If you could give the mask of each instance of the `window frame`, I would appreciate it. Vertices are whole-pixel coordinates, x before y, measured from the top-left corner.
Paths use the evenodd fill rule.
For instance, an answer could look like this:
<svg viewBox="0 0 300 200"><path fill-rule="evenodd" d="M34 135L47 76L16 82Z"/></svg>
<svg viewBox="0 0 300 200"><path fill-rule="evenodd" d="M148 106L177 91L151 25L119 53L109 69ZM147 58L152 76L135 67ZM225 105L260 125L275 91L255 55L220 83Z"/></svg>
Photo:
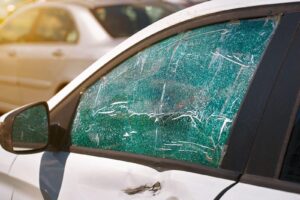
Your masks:
<svg viewBox="0 0 300 200"><path fill-rule="evenodd" d="M286 153L287 152L292 130L299 107L300 97L300 78L299 80L300 69L297 65L299 56L300 44L300 40L299 36L300 30L300 12L291 14L289 23L287 21L288 28L285 29L292 32L289 47L286 52L286 57L281 64L282 66L275 85L269 98L271 99L265 109L263 119L257 132L257 137L250 155L244 175L240 178L242 183L251 184L300 194L300 183L280 179L280 175L282 170ZM271 157L265 161L261 152L266 152ZM268 142L269 138L272 138L269 145L264 145Z"/></svg>
<svg viewBox="0 0 300 200"><path fill-rule="evenodd" d="M285 181L292 182L285 178L283 175L286 170L284 169L285 167L285 163L289 160L285 160L288 158L286 157L291 155L290 153L288 156L290 145L292 145L292 144L294 137L293 132L298 119L296 118L299 116L300 110L300 88L299 90L297 100L295 106L295 107L292 112L290 119L291 127L290 131L286 133L284 142L283 147L281 151L279 162L278 161L277 174L279 179ZM296 180L294 183L297 183ZM300 180L298 183L299 184L300 184Z"/></svg>
<svg viewBox="0 0 300 200"><path fill-rule="evenodd" d="M131 47L106 64L90 77L82 82L79 86L62 101L54 107L50 114L51 122L58 123L70 133L71 122L74 117L81 93L83 91L97 80L129 57L155 43L165 38L180 32L202 26L217 23L235 20L263 17L281 14L288 12L300 11L300 3L285 4L262 6L258 6L247 8L236 9L228 11L216 13L196 18L183 23L170 27L151 36ZM177 161L165 159L160 159L126 153L91 149L71 146L70 152L75 153L91 155L116 159L147 165L161 171L173 169L176 169L205 174L233 180L238 180L245 168L252 145L247 138L242 138L244 143L248 145L246 149L241 150L237 152L228 151L226 155L226 159L230 158L226 165L222 163L221 168L216 169L187 163L181 161ZM282 44L284 42L271 40L260 63L256 69L263 72L261 69L268 69L268 64L264 62L267 58L267 53L274 42ZM268 101L268 92L269 94L275 81L271 76L266 79L270 82L270 86L264 90L260 90L260 93L265 95L262 101L262 109ZM244 101L236 118L235 122L239 120L243 121L247 116L240 114L244 111L248 112ZM228 147L236 145L238 135L231 132L229 139ZM251 102L255 100L255 96L249 94L250 89L248 89L245 99ZM254 84L261 80L257 80L258 72L256 72L250 84L251 89ZM243 161L238 163L239 168L235 166L235 159L242 154ZM257 129L253 128L249 134L251 138L255 137ZM253 116L261 118L262 113L253 112ZM280 49L276 49L276 53L283 53ZM237 126L234 122L232 130ZM275 31L274 38L277 33L279 31ZM274 76L278 75L275 72ZM261 107L256 109L261 110Z"/></svg>

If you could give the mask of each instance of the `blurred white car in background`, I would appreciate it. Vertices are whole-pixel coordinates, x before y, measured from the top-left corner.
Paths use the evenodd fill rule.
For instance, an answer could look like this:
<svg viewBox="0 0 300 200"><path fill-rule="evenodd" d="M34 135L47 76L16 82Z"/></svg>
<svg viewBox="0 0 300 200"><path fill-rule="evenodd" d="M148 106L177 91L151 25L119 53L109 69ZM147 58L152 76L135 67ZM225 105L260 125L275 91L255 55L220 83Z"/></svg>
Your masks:
<svg viewBox="0 0 300 200"><path fill-rule="evenodd" d="M4 22L0 29L0 58L1 62L0 73L0 111L5 112L21 105L31 102L41 100L46 100L52 96L68 83L84 69L109 50L129 36L148 25L169 14L179 9L175 4L158 1L117 0L119 1L104 0L106 1L47 1L37 2L19 9Z"/></svg>
<svg viewBox="0 0 300 200"><path fill-rule="evenodd" d="M164 0L164 1L172 3L183 6L183 7L187 7L200 3L205 2L210 0Z"/></svg>

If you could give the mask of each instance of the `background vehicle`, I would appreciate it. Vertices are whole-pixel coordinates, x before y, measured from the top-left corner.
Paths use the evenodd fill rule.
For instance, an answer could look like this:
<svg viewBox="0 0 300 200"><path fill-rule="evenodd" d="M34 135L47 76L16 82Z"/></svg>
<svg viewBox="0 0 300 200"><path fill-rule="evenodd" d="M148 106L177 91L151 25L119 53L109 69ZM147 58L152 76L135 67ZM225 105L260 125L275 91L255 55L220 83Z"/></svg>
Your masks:
<svg viewBox="0 0 300 200"><path fill-rule="evenodd" d="M200 3L207 1L209 0L164 0L164 1L172 3L183 6L183 7L187 7Z"/></svg>
<svg viewBox="0 0 300 200"><path fill-rule="evenodd" d="M20 108L1 117L1 146L8 151L0 150L0 192L2 199L100 199L161 199L166 200L190 199L259 199L300 199L299 156L299 96L300 78L299 57L300 41L299 37L300 1L281 0L265 1L256 0L250 1L230 0L232 1L209 1L178 12L155 23L136 34L105 55L83 72L49 101L37 103Z"/></svg>
<svg viewBox="0 0 300 200"><path fill-rule="evenodd" d="M52 96L69 82L84 69L102 55L129 36L146 26L159 19L177 10L177 6L167 3L156 1L110 1L68 1L38 2L19 10L6 21L0 28L0 58L1 62L0 75L0 111L7 111L19 106L33 101L46 100Z"/></svg>

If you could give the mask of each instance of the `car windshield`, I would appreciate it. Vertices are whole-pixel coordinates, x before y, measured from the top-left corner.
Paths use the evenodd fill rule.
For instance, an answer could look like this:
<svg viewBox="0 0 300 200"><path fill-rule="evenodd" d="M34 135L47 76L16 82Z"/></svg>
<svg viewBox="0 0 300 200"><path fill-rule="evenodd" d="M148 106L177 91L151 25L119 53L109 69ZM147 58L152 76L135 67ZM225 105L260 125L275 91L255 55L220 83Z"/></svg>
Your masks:
<svg viewBox="0 0 300 200"><path fill-rule="evenodd" d="M156 21L180 9L174 5L165 3L156 4L152 3L141 3L139 4L126 4L109 6L96 8L93 12L94 12L97 19L111 36L116 38L119 37L127 37Z"/></svg>

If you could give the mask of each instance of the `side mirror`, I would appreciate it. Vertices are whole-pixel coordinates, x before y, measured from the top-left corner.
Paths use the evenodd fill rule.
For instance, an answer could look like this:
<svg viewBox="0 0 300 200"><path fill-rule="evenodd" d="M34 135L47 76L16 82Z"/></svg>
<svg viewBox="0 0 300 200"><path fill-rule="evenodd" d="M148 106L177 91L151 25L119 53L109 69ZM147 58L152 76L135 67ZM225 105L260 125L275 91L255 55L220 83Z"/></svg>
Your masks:
<svg viewBox="0 0 300 200"><path fill-rule="evenodd" d="M31 153L35 152L40 151L46 148L48 143L49 127L49 111L48 106L46 102L41 102L32 104L22 107L2 116L0 119L0 128L1 144L4 149L10 152L19 154L24 153Z"/></svg>

